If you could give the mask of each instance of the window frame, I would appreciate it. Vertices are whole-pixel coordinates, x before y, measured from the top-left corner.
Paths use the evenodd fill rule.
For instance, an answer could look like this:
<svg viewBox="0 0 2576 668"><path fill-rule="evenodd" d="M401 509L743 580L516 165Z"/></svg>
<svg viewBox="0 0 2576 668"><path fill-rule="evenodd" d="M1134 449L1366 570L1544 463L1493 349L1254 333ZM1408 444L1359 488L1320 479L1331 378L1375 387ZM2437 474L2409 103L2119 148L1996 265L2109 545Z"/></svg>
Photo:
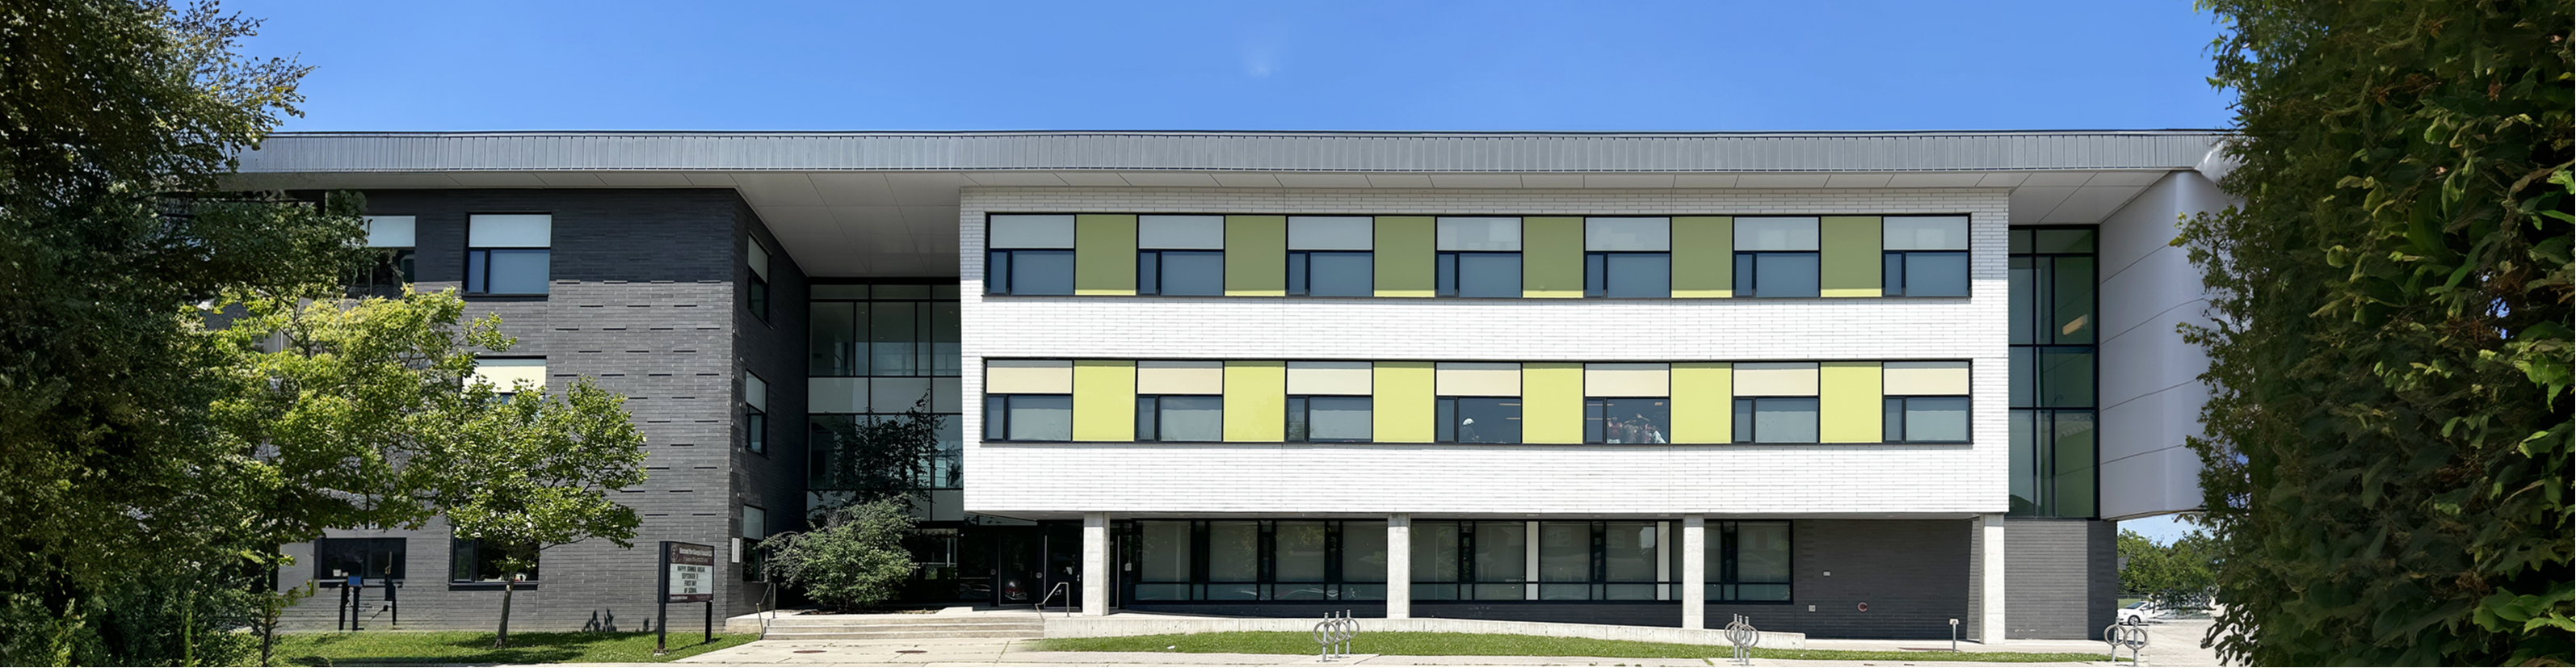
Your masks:
<svg viewBox="0 0 2576 668"><path fill-rule="evenodd" d="M1191 394L1137 394L1136 398L1137 418L1135 443L1213 443L1224 442L1223 427L1224 396L1220 394L1215 395ZM1219 429L1214 439L1173 440L1162 437L1166 430L1161 402L1166 398L1214 399L1217 403L1219 414ZM1145 421L1150 415L1152 435L1147 435L1148 426Z"/></svg>
<svg viewBox="0 0 2576 668"><path fill-rule="evenodd" d="M1821 399L1817 396L1740 396L1734 398L1731 406L1734 435L1730 442L1737 444L1756 445L1812 445L1821 444ZM1809 430L1816 433L1816 440L1800 441L1765 441L1761 439L1756 420L1760 414L1763 401L1806 401L1813 407L1809 412L1816 417L1816 425Z"/></svg>
<svg viewBox="0 0 2576 668"><path fill-rule="evenodd" d="M1775 605L1790 605L1795 603L1797 563L1796 522L1789 520L1709 520L1704 531L1709 533L1703 556L1715 557L1718 568L1706 569L1703 582L1705 601L1712 603ZM1778 582L1744 580L1741 575L1743 556L1740 530L1744 524L1780 525L1785 527L1785 557L1787 578ZM1743 585L1778 586L1787 587L1787 595L1778 599L1745 599L1741 595ZM1723 595L1731 591L1736 595Z"/></svg>
<svg viewBox="0 0 2576 668"><path fill-rule="evenodd" d="M1743 298L1767 298L1790 299L1821 297L1822 251L1735 251L1734 256L1734 284L1735 296ZM1760 266L1762 260L1767 257L1787 258L1793 256L1809 258L1818 268L1818 274L1812 283L1818 286L1816 294L1778 295L1766 295L1761 293L1759 286L1762 273Z"/></svg>
<svg viewBox="0 0 2576 668"><path fill-rule="evenodd" d="M1287 254L1287 295L1302 297L1312 296L1333 297L1373 297L1375 285L1374 276L1374 251L1326 250L1290 250ZM1372 272L1369 278L1369 290L1364 294L1338 295L1315 295L1312 288L1313 280L1312 261L1315 254L1358 256L1367 260L1372 267Z"/></svg>
<svg viewBox="0 0 2576 668"><path fill-rule="evenodd" d="M447 577L450 590L500 589L506 586L522 590L535 589L541 583L542 561L542 548L532 548L532 566L522 579L512 580L505 573L501 579L482 579L480 575L485 560L488 542L480 539L464 539L450 534L451 550ZM471 570L474 575L470 578L457 578L461 566Z"/></svg>
<svg viewBox="0 0 2576 668"><path fill-rule="evenodd" d="M771 285L767 275L769 264L775 261L775 254L770 252L764 244L759 241L756 234L746 234L746 273L748 277L745 306L760 322L767 324L771 322ZM752 262L748 254L758 254L759 262Z"/></svg>
<svg viewBox="0 0 2576 668"><path fill-rule="evenodd" d="M1659 397L1621 396L1603 397L1585 396L1584 445L1671 445L1671 418L1672 400L1669 396ZM1658 426L1662 441L1651 443L1607 443L1607 403L1619 401L1659 401L1664 403L1664 424Z"/></svg>
<svg viewBox="0 0 2576 668"><path fill-rule="evenodd" d="M1671 295L1671 251L1585 251L1585 298L1594 299L1669 299ZM1609 265L1615 256L1637 257L1642 256L1660 257L1664 261L1663 282L1663 294L1659 296L1614 296L1609 294L1611 274Z"/></svg>
<svg viewBox="0 0 2576 668"><path fill-rule="evenodd" d="M1291 443L1374 443L1375 398L1371 395L1325 394L1321 395L1288 395L1286 405L1286 422L1283 428L1283 441ZM1312 398L1364 401L1368 403L1370 419L1368 436L1354 439L1316 439L1311 436L1313 417Z"/></svg>
<svg viewBox="0 0 2576 668"><path fill-rule="evenodd" d="M982 442L995 443L1060 443L1073 442L1069 419L1066 438L1059 440L1027 440L1010 438L1010 400L1019 397L1061 397L1066 400L1069 412L1073 394L985 394ZM1002 402L999 410L995 410L996 401ZM999 437L994 436L998 428Z"/></svg>
<svg viewBox="0 0 2576 668"><path fill-rule="evenodd" d="M987 296L1069 296L1074 294L1073 283L1078 273L1069 272L1065 279L1066 290L1062 292L1029 293L1015 290L1018 281L1019 255L1036 254L1060 255L1068 260L1068 267L1075 267L1078 262L1078 257L1073 249L1009 248L1009 249L987 249L986 280ZM994 258L1010 258L997 262Z"/></svg>
<svg viewBox="0 0 2576 668"><path fill-rule="evenodd" d="M552 276L551 253L552 247L553 213L549 211L482 211L468 213L464 239L465 274L459 291L461 295L476 297L531 298L542 298L549 295ZM548 244L542 247L518 246L476 246L472 231L472 221L475 216L546 216L548 220ZM542 254L547 264L547 270L539 292L491 292L491 255L492 251L531 252Z"/></svg>
<svg viewBox="0 0 2576 668"><path fill-rule="evenodd" d="M1883 250L1882 267L1882 297L1946 298L1963 298L1972 296L1974 290L1973 281L1967 276L1961 276L1961 284L1966 288L1958 294L1922 295L1910 294L1905 269L1915 256L1954 256L1961 259L1963 268L1969 267L1972 261L1967 250Z"/></svg>
<svg viewBox="0 0 2576 668"><path fill-rule="evenodd" d="M1508 441L1487 442L1479 441L1471 442L1458 440L1458 431L1463 426L1460 422L1463 418L1459 416L1458 403L1463 400L1486 400L1519 402L1512 404L1521 408L1519 418L1526 419L1527 408L1524 397L1470 396L1435 396L1435 425L1434 444L1486 445L1518 445L1527 443L1525 429L1515 428L1515 439Z"/></svg>
<svg viewBox="0 0 2576 668"><path fill-rule="evenodd" d="M1464 256L1512 256L1516 269L1513 284L1517 286L1523 285L1526 269L1524 251L1436 251L1435 264L1435 298L1500 299L1519 298L1523 296L1522 289L1517 287L1508 295L1462 295L1463 271L1466 264Z"/></svg>
<svg viewBox="0 0 2576 668"><path fill-rule="evenodd" d="M1138 249L1136 294L1143 296L1223 296L1225 261L1224 251L1218 250L1193 249ZM1217 273L1214 291L1205 294L1183 295L1171 295L1162 287L1162 277L1169 275L1164 266L1172 253L1182 253L1203 256L1213 256L1217 261Z"/></svg>
<svg viewBox="0 0 2576 668"><path fill-rule="evenodd" d="M1966 444L1974 441L1974 406L1971 397L1966 395L1889 395L1882 398L1882 430L1883 442L1890 443L1923 444ZM1968 429L1958 440L1930 439L1912 439L1909 431L1907 415L1910 402L1918 399L1934 399L1957 400L1965 403ZM1884 438L1892 433L1898 438Z"/></svg>
<svg viewBox="0 0 2576 668"><path fill-rule="evenodd" d="M769 453L766 447L768 439L768 414L766 396L769 391L769 383L757 374L745 368L742 372L745 380L743 391L744 443L746 451L765 456ZM759 391L754 393L755 383Z"/></svg>
<svg viewBox="0 0 2576 668"><path fill-rule="evenodd" d="M312 546L314 582L323 588L345 586L348 574L330 574L331 558L325 555L338 550L329 550L330 544L349 543L360 544L364 547L357 551L361 556L361 571L357 574L362 580L389 581L407 581L407 565L408 541L406 537L325 537L316 539ZM380 575L368 575L364 570L373 565L374 557L379 554L390 555L386 562L388 572ZM390 544L394 549L384 552L375 548Z"/></svg>

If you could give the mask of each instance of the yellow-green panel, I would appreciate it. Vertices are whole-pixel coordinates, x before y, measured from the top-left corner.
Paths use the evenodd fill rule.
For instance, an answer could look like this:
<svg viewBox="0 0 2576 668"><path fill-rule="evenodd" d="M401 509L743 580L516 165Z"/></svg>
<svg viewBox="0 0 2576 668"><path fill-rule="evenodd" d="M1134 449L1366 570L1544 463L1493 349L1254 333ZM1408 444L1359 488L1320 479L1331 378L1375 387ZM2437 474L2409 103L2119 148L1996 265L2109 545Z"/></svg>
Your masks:
<svg viewBox="0 0 2576 668"><path fill-rule="evenodd" d="M1080 295L1132 295L1136 293L1137 215L1083 214L1076 217L1075 262L1075 294Z"/></svg>
<svg viewBox="0 0 2576 668"><path fill-rule="evenodd" d="M1375 218L1374 227L1375 297L1434 297L1436 288L1435 218L1427 216L1380 216ZM1423 442L1430 441L1427 431Z"/></svg>
<svg viewBox="0 0 2576 668"><path fill-rule="evenodd" d="M1525 217L1522 224L1524 298L1581 298L1584 293L1584 220L1578 217Z"/></svg>
<svg viewBox="0 0 2576 668"><path fill-rule="evenodd" d="M1073 368L1073 437L1075 441L1100 442L1131 442L1135 440L1135 362L1126 360L1075 360Z"/></svg>
<svg viewBox="0 0 2576 668"><path fill-rule="evenodd" d="M1820 443L1876 443L1883 441L1883 405L1881 364L1877 362L1821 362L1819 372L1819 395Z"/></svg>
<svg viewBox="0 0 2576 668"><path fill-rule="evenodd" d="M1732 217L1676 217L1671 220L1671 288L1673 298L1726 298L1732 296L1732 244L1733 240Z"/></svg>
<svg viewBox="0 0 2576 668"><path fill-rule="evenodd" d="M1224 294L1231 296L1285 296L1287 228L1285 216L1227 216L1224 258L1226 282Z"/></svg>
<svg viewBox="0 0 2576 668"><path fill-rule="evenodd" d="M1672 441L1677 444L1732 443L1732 363L1707 362L1703 363L1674 363L1671 367L1672 416Z"/></svg>
<svg viewBox="0 0 2576 668"><path fill-rule="evenodd" d="M1562 444L1581 444L1584 439L1584 373L1582 363L1532 363L1522 364L1523 440L1527 443Z"/></svg>
<svg viewBox="0 0 2576 668"><path fill-rule="evenodd" d="M1820 231L1821 297L1882 297L1883 240L1882 218L1874 216L1822 217Z"/></svg>
<svg viewBox="0 0 2576 668"><path fill-rule="evenodd" d="M1224 437L1226 442L1280 442L1284 440L1285 400L1285 361L1226 361L1224 365L1224 402L1223 411Z"/></svg>
<svg viewBox="0 0 2576 668"><path fill-rule="evenodd" d="M1435 381L1434 364L1430 362L1376 362L1373 374L1373 441L1387 443L1429 443L1434 441L1436 429Z"/></svg>

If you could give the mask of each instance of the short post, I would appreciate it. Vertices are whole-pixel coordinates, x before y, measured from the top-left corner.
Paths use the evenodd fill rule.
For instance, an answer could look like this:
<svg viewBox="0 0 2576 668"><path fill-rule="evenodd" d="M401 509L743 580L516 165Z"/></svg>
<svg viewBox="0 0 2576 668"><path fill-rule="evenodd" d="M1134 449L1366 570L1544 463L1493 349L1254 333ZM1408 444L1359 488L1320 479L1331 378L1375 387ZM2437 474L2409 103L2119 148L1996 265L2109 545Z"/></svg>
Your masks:
<svg viewBox="0 0 2576 668"><path fill-rule="evenodd" d="M713 625L712 624L713 603L711 599L705 603L704 634L704 643L712 643L713 639L712 634Z"/></svg>
<svg viewBox="0 0 2576 668"><path fill-rule="evenodd" d="M1955 618L1948 619L1952 637L1951 640L1951 651L1955 652L1959 651L1957 645L1958 641L1960 620Z"/></svg>
<svg viewBox="0 0 2576 668"><path fill-rule="evenodd" d="M656 636L656 647L653 653L657 656L667 654L667 637L669 594L670 584L669 580L671 545L670 541L664 541L659 551L659 568L657 568L657 614L654 624Z"/></svg>

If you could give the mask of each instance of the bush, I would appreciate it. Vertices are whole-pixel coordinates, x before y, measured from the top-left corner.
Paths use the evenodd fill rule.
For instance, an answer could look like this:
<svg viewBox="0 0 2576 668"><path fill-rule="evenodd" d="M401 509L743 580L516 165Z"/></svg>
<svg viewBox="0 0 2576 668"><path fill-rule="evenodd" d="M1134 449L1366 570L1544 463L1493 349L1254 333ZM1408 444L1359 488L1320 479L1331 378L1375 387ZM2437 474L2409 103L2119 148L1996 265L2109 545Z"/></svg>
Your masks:
<svg viewBox="0 0 2576 668"><path fill-rule="evenodd" d="M802 589L809 598L842 611L874 606L894 598L916 568L912 555L902 546L902 539L911 533L915 522L905 499L895 498L844 507L830 514L823 528L806 532L781 534L762 542L762 548L771 552L764 567L773 578Z"/></svg>

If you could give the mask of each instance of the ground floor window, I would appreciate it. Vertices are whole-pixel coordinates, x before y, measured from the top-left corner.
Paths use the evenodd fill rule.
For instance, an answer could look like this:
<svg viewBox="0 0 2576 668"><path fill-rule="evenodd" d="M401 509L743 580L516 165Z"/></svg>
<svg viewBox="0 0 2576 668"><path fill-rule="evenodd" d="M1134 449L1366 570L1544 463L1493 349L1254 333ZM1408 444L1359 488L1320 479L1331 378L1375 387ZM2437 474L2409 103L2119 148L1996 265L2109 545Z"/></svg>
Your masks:
<svg viewBox="0 0 2576 668"><path fill-rule="evenodd" d="M403 579L406 545L405 538L321 538L314 542L314 580L322 582L344 582L348 576L359 576L369 579Z"/></svg>
<svg viewBox="0 0 2576 668"><path fill-rule="evenodd" d="M1304 520L1141 520L1122 524L1125 563L1134 565L1125 579L1132 586L1127 601L1384 601L1387 553L1384 521Z"/></svg>
<svg viewBox="0 0 2576 668"><path fill-rule="evenodd" d="M453 539L451 551L451 581L457 583L504 583L510 574L502 568L504 559L515 556L526 559L531 565L517 573L519 581L525 582L538 580L538 569L534 564L538 557L537 550L532 546L503 545L481 540Z"/></svg>

